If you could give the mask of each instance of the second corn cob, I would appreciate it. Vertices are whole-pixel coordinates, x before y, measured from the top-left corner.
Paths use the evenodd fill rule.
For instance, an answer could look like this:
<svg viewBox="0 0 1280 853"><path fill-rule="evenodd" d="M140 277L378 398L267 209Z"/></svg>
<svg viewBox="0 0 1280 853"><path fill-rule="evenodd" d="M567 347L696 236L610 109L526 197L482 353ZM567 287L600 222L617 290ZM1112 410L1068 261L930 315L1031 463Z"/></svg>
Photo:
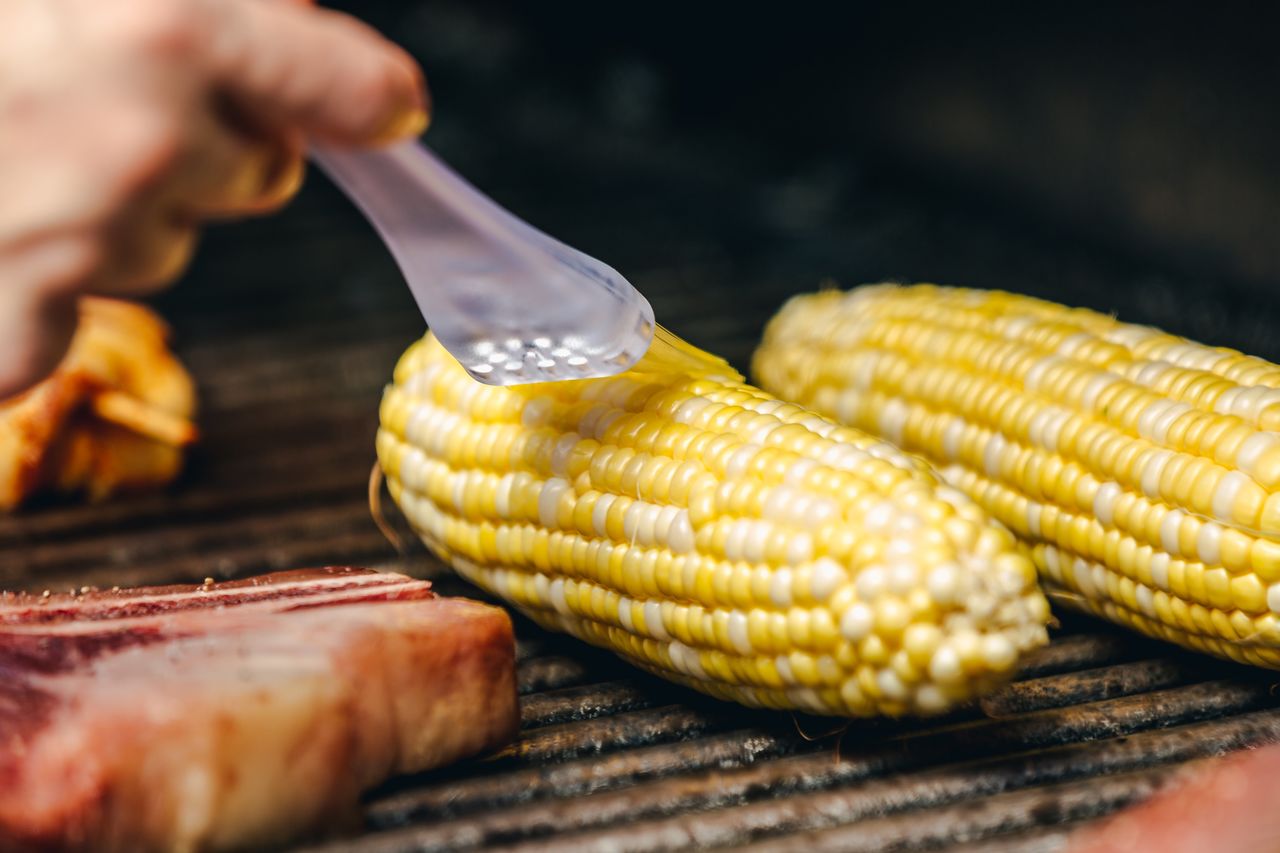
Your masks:
<svg viewBox="0 0 1280 853"><path fill-rule="evenodd" d="M464 576L510 602L542 624L613 650L643 668L716 696L747 704L837 715L936 713L971 698L1009 677L1020 654L1046 641L1047 603L1036 586L1034 569L1009 534L962 494L940 484L921 463L883 442L775 399L745 384L727 364L682 344L659 341L635 369L618 377L541 386L491 387L474 382L430 336L406 351L384 396L376 449L393 497L428 544Z"/></svg>
<svg viewBox="0 0 1280 853"><path fill-rule="evenodd" d="M1118 321L1108 316L1005 293L934 287L880 286L794 297L771 323L753 363L763 387L916 451L935 464L948 482L967 493L1029 544L1047 590L1061 600L1163 639L1242 662L1280 668L1280 379L1280 368L1266 361Z"/></svg>

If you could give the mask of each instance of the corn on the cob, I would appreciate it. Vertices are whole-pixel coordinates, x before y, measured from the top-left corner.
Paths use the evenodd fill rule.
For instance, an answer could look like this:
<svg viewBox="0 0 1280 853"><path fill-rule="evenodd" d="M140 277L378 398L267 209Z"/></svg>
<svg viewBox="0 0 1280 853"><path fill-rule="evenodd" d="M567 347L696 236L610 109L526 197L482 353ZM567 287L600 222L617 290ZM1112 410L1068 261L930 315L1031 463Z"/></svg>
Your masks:
<svg viewBox="0 0 1280 853"><path fill-rule="evenodd" d="M771 323L752 366L763 387L918 452L937 466L942 475L1032 545L1033 558L1052 599L1083 608L1150 635L1238 661L1277 668L1280 661L1280 367L1231 350L1204 346L1150 328L1124 324L1101 314L1005 293L926 286L880 286L795 297Z"/></svg>
<svg viewBox="0 0 1280 853"><path fill-rule="evenodd" d="M425 541L469 580L507 600L541 624L614 651L647 670L719 697L753 705L840 715L936 713L1007 678L1021 653L1046 641L1047 608L1028 558L1012 537L959 492L941 485L918 460L857 430L845 428L751 388L726 364L684 344L659 342L635 369L615 378L512 388L489 387L474 382L430 336L406 351L384 396L376 450L393 497Z"/></svg>

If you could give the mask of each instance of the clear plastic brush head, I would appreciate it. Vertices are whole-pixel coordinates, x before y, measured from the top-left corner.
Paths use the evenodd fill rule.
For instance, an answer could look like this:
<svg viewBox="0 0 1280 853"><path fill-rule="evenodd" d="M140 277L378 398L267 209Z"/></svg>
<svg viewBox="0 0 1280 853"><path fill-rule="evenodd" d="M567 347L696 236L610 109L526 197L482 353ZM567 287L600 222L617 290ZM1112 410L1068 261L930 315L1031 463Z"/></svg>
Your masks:
<svg viewBox="0 0 1280 853"><path fill-rule="evenodd" d="M621 318L605 318L597 323L600 330L590 336L564 331L566 325L573 322L572 317L560 317L558 323L545 325L540 329L511 330L505 335L468 335L465 330L453 341L440 325L433 325L432 329L441 342L473 377L488 384L505 385L602 377L616 374L631 368L647 351L654 336L655 327L646 301L643 307L620 305Z"/></svg>
<svg viewBox="0 0 1280 853"><path fill-rule="evenodd" d="M607 265L534 229L487 198L414 141L375 151L340 151L313 148L313 157L367 215L393 253L426 320L439 341L475 379L493 386L610 376L629 369L647 352L656 327L649 302L622 276Z"/></svg>

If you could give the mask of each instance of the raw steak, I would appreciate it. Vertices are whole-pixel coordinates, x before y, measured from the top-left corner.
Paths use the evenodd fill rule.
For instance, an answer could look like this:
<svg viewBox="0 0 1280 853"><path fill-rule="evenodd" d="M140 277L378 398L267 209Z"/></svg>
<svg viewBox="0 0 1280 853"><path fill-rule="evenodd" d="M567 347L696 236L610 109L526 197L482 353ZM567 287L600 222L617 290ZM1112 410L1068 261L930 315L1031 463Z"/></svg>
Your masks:
<svg viewBox="0 0 1280 853"><path fill-rule="evenodd" d="M245 581L64 595L0 595L0 849L184 850L259 847L353 818L359 793L391 774L429 769L496 747L512 737L518 725L512 629L505 612L473 601L436 597L425 581L359 569L330 568L278 573Z"/></svg>

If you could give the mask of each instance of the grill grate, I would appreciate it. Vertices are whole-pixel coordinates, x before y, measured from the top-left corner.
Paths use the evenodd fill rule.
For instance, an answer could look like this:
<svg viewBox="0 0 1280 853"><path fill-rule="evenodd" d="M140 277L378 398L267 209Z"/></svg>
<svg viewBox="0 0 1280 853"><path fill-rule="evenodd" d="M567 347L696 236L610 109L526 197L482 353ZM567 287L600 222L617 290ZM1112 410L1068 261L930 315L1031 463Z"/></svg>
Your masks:
<svg viewBox="0 0 1280 853"><path fill-rule="evenodd" d="M1070 829L1149 794L1184 762L1280 738L1280 707L1270 691L1271 676L1181 653L1083 618L1067 617L1053 644L1027 661L1018 681L971 710L935 721L859 721L839 736L820 737L832 722L753 712L714 702L637 673L614 658L519 622L524 727L518 742L498 756L428 775L392 780L366 800L366 830L320 848L372 851L455 850L481 846L566 850L651 850L715 845L778 849L1053 850ZM203 388L205 438L182 482L167 494L127 498L94 507L52 501L0 522L0 585L38 589L202 579L323 563L363 563L436 576L445 593L476 594L419 550L399 558L371 522L365 498L378 396L398 352L421 328L407 294L365 228L322 185L281 219L212 235L189 284L163 301ZM613 245L596 249L629 271L674 330L742 363L769 312L793 289L813 285L812 257L856 280L878 277L885 266L902 275L1026 289L1143 318L1141 288L1125 290L1131 269L1011 233L1010 237L911 196L863 197L849 232L865 235L842 254L830 233L800 245L790 237L743 250L741 267L698 266L716 252L716 222L685 247L664 245L666 255L695 259L675 270L644 267L646 222L621 220ZM537 220L574 239L573 220L551 212ZM680 177L680 204L699 209L687 172ZM876 231L862 225L889 219L896 228ZM944 275L918 259L923 245ZM671 193L657 181L633 192ZM1232 313L1230 291L1222 290L1223 312ZM965 275L981 260L989 275Z"/></svg>
<svg viewBox="0 0 1280 853"><path fill-rule="evenodd" d="M913 849L1006 835L1009 849L1055 849L1070 825L1110 812L1156 789L1180 763L1272 740L1280 736L1280 714L1265 678L1239 670L1231 681L1201 660L1150 655L1164 651L1079 620L1051 646L1028 660L1017 681L988 699L986 713L970 711L931 721L857 722L841 734L808 739L832 722L748 711L700 699L644 676L617 678L624 665L555 638L522 644L523 732L518 742L498 757L417 779L397 780L369 798L366 814L370 832L322 848L366 851L457 850L486 846L532 850L654 850L753 845L752 849Z"/></svg>

